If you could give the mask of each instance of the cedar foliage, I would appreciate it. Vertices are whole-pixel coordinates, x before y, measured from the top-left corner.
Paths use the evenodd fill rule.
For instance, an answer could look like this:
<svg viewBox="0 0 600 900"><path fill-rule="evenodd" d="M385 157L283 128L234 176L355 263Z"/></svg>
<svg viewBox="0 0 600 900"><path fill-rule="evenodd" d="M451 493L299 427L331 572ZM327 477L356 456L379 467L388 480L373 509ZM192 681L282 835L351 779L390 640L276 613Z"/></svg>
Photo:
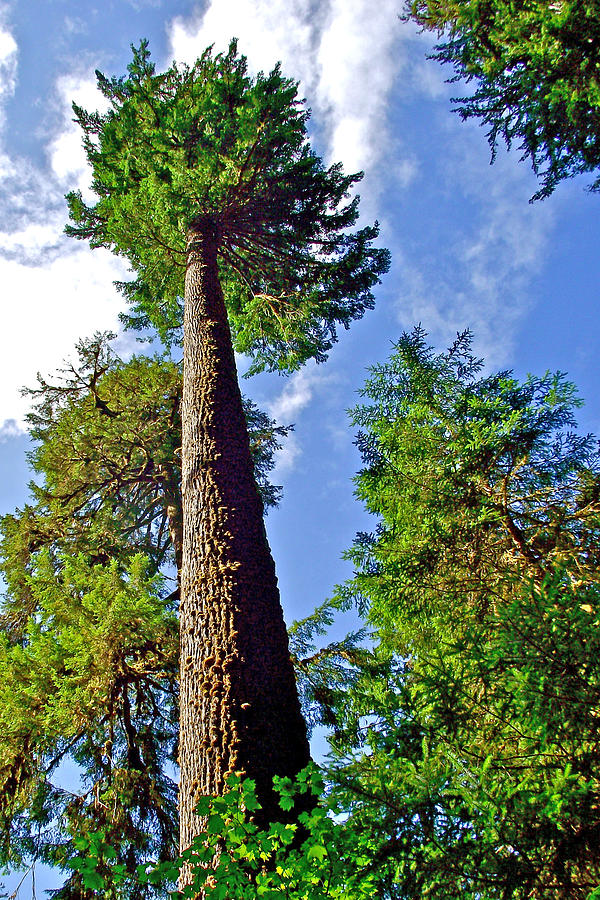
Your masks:
<svg viewBox="0 0 600 900"><path fill-rule="evenodd" d="M366 668L337 711L341 721L359 717L359 727L333 744L333 794L360 851L368 850L380 884L378 896L401 898L588 898L600 884L600 803L598 717L600 713L600 584L598 575L600 524L600 454L597 438L575 432L574 410L579 403L573 386L559 373L519 381L508 371L484 376L464 333L447 353L435 354L420 328L402 338L389 361L371 370L361 403L352 412L364 465L356 480L357 494L379 521L373 532L359 535L348 555L357 569L353 579L337 591L339 604L358 603L373 628L375 676Z"/></svg>

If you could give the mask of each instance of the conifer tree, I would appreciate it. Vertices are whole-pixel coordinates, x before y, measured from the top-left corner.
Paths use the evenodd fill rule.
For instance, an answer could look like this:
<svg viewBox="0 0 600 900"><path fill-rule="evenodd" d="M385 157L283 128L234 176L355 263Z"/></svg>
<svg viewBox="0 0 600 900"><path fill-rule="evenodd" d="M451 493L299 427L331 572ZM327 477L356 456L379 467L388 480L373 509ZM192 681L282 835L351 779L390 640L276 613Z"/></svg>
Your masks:
<svg viewBox="0 0 600 900"><path fill-rule="evenodd" d="M600 800L598 718L600 706L600 449L596 436L577 433L574 410L580 404L574 386L560 373L518 380L509 370L483 376L467 332L444 354L433 351L420 328L400 340L388 362L373 368L352 416L364 465L356 478L357 494L378 521L372 532L359 534L349 554L356 575L338 590L338 603L358 602L373 630L374 655L336 709L339 720L333 793L356 855L370 859L364 866L376 877L378 897L489 900L587 900L600 894Z"/></svg>
<svg viewBox="0 0 600 900"><path fill-rule="evenodd" d="M3 518L0 530L3 574L9 588L4 597L4 617L13 604L17 618L28 610L20 604L29 565L38 549L54 545L66 553L84 553L95 563L143 552L157 573L167 564L180 569L182 536L181 484L181 366L165 357L134 356L125 364L109 347L110 333L77 344L77 358L50 381L38 377L38 388L27 391L35 405L28 417L33 446L28 458L36 478L30 485L33 503ZM265 509L277 504L281 489L268 481L275 453L290 427L278 426L247 397L242 401L249 434L254 473Z"/></svg>
<svg viewBox="0 0 600 900"><path fill-rule="evenodd" d="M350 232L358 216L358 198L347 195L360 176L344 175L339 164L326 169L308 145L306 126L308 114L297 98L297 85L276 69L251 79L234 42L225 55L206 51L195 65L156 74L144 41L123 78L109 79L98 73L98 82L111 107L104 115L75 108L92 170L96 202L88 206L80 194L70 194L71 235L114 250L132 263L137 279L124 286L139 325L151 323L166 337L179 329L184 306L182 440L183 541L180 622L181 644L180 795L181 847L188 846L198 827L193 811L198 794L221 792L227 774L240 769L256 780L265 818L278 811L272 788L272 776L294 774L308 762L306 731L298 701L273 564L264 529L261 504L254 481L233 349L252 356L251 370L291 371L309 359L325 360L341 325L346 327L373 304L372 288L388 265L388 252L372 248L376 226Z"/></svg>
<svg viewBox="0 0 600 900"><path fill-rule="evenodd" d="M92 564L85 554L63 555L47 547L36 553L27 578L27 603L32 612L23 622L0 632L0 666L3 676L0 688L0 864L13 870L43 862L69 874L56 894L57 900L86 900L93 895L69 865L78 854L76 845L91 834L103 833L115 865L130 873L148 859L172 859L176 852L177 817L176 786L170 772L177 735L177 622L174 604L142 555L131 556L125 569L122 560ZM153 890L134 885L129 900L151 897Z"/></svg>
<svg viewBox="0 0 600 900"><path fill-rule="evenodd" d="M178 592L175 577L181 543L180 458L181 366L164 357L134 357L125 364L110 348L107 334L77 345L77 359L29 392L35 405L28 417L34 444L28 458L35 477L28 506L0 519L0 570L5 581L0 609L0 664L4 677L0 697L0 865L14 869L38 861L66 870L77 853L77 842L102 831L103 842L114 855L111 866L124 867L130 879L141 861L172 858L176 851L178 820L172 767L178 734L177 619ZM266 508L276 502L279 490L267 481L275 450L287 429L278 427L249 401L244 399L256 478ZM88 897L77 871L71 871L56 898ZM132 880L124 897L150 897L154 890ZM77 787L64 773L77 771Z"/></svg>

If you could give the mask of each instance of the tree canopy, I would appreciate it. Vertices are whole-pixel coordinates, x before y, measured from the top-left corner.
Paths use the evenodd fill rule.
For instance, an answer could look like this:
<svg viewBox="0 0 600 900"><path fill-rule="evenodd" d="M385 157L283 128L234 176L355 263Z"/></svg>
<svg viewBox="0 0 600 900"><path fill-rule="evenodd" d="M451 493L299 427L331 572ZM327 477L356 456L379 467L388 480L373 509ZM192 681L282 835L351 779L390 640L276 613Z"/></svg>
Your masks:
<svg viewBox="0 0 600 900"><path fill-rule="evenodd" d="M352 417L364 465L357 478L357 493L379 522L373 532L359 535L349 554L357 572L334 599L298 625L295 642L304 701L314 719L332 728L326 794L315 812L302 814L303 842L295 840L296 825L283 822L263 828L251 818L258 801L252 783L230 780L226 796L208 805L210 825L186 858L200 864L197 881L216 897L234 878L239 897L255 898L285 882L294 896L412 898L529 898L590 900L600 887L597 715L600 711L598 541L600 525L600 453L596 437L576 434L574 412L579 402L574 387L559 373L520 381L507 371L484 376L465 333L447 353L435 353L418 330L402 338L388 362L374 368ZM130 898L164 891L172 862L146 877L135 874L137 864L172 856L173 786L165 775L165 755L175 736L174 610L142 558L93 564L82 554L65 558L54 544L36 549L26 582L32 612L17 638L14 624L3 636L0 653L7 679L2 698L1 770L13 787L3 793L2 822L12 822L4 859L40 858L75 870L63 893L88 885L90 898L114 883ZM371 629L371 647L360 647L361 633L318 650L314 640L331 622L333 609L357 602ZM84 770L84 790L72 795L51 777L69 751ZM115 421L103 408L106 372L96 382L97 398L84 378L89 417L114 428ZM228 854L209 881L202 867L216 846ZM289 778L278 786L285 807L296 802ZM278 866L263 872L260 853L275 854ZM312 776L303 775L298 789L305 792Z"/></svg>
<svg viewBox="0 0 600 900"><path fill-rule="evenodd" d="M193 867L195 887L215 899L225 894L249 900L285 890L294 898L470 898L474 900L594 900L600 894L598 740L600 705L598 535L600 524L600 451L596 437L575 432L574 410L579 402L573 386L559 373L520 381L507 371L484 376L464 333L446 353L435 353L420 329L401 338L388 362L373 369L352 416L364 465L357 478L358 494L378 520L374 532L359 535L348 555L357 568L353 579L339 588L335 599L299 625L304 695L332 729L325 789L315 810L299 815L305 833L298 843L298 825L284 820L261 828L255 819L257 796L251 781L230 777L224 797L202 801L207 824L182 860ZM314 635L330 624L333 605L344 607L357 602L371 627L371 646L356 646L356 635L314 653ZM277 779L283 816L296 794L319 789L313 773L306 771L297 780ZM151 875L159 880L175 870L167 864ZM206 870L219 847L219 865Z"/></svg>
<svg viewBox="0 0 600 900"><path fill-rule="evenodd" d="M486 129L494 157L500 137L509 146L517 145L530 160L542 186L533 199L548 197L561 180L582 173L595 173L600 165L600 91L598 80L600 61L600 11L595 0L517 0L405 0L405 16L444 38L431 57L454 66L456 81L462 79L475 87L473 93L455 100L462 119L477 118ZM597 175L590 190L600 190L600 179Z"/></svg>
<svg viewBox="0 0 600 900"><path fill-rule="evenodd" d="M104 115L74 107L94 174L93 188L99 199L89 207L78 192L68 196L72 222L67 232L96 246L108 246L131 262L137 278L122 287L134 305L133 323L152 323L165 336L181 328L188 230L204 217L210 219L218 234L219 273L236 350L253 356L253 369L294 369L311 357L323 360L336 338L336 326L347 326L373 304L371 289L389 265L388 251L371 248L378 226L349 231L358 216L358 197L347 199L360 174L344 175L340 163L326 169L308 144L306 126L309 114L297 96L297 84L282 75L278 66L269 75L248 76L246 58L238 55L235 41L226 54L213 54L210 47L192 67L173 67L157 75L145 41L141 42L125 77L109 79L97 72L99 86L111 107Z"/></svg>

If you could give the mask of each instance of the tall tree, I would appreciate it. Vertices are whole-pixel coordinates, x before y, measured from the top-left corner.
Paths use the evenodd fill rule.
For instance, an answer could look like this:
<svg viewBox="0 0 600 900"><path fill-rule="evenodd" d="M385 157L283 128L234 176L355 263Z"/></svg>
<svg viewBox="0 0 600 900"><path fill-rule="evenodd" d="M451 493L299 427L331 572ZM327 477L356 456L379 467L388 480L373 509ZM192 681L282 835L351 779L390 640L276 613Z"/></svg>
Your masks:
<svg viewBox="0 0 600 900"><path fill-rule="evenodd" d="M228 773L241 769L257 781L265 818L278 811L271 778L297 772L309 760L306 732L298 701L273 564L264 529L261 504L254 480L233 349L252 355L252 369L292 370L311 357L323 361L336 338L337 325L347 326L374 303L371 289L388 266L388 252L371 248L377 227L348 232L358 217L358 198L346 200L359 175L345 176L338 164L326 170L307 144L307 114L297 99L297 85L275 70L250 78L233 42L227 54L204 53L194 66L156 74L143 41L124 78L109 79L98 73L98 82L111 107L104 116L76 108L98 200L89 207L79 193L69 195L72 235L121 254L133 265L138 278L125 287L139 321L152 323L166 336L180 325L182 298L184 304L182 442L183 541L180 620L181 646L180 792L181 846L187 847L199 826L193 811L199 793L220 793Z"/></svg>
<svg viewBox="0 0 600 900"><path fill-rule="evenodd" d="M359 601L373 629L380 671L366 668L337 709L341 724L359 719L354 744L340 727L334 778L339 805L359 855L366 854L377 877L377 896L393 898L587 900L600 888L600 801L598 717L600 706L599 604L600 458L598 439L575 431L574 409L578 402L573 386L560 374L519 381L508 371L482 376L466 334L446 353L435 353L420 330L403 337L388 362L372 370L360 405L352 412L364 465L357 478L357 493L378 521L373 533L359 535L350 553L357 575L339 591L338 602Z"/></svg>
<svg viewBox="0 0 600 900"><path fill-rule="evenodd" d="M488 137L494 157L499 137L510 147L514 142L531 161L543 184L533 199L547 197L561 180L580 173L595 173L600 165L600 91L597 74L600 63L600 11L595 0L460 0L404 0L405 16L446 39L436 47L432 58L453 65L457 79L475 83L475 92L455 101L462 119L476 118L488 128ZM590 188L595 191L600 189L600 178L596 177Z"/></svg>

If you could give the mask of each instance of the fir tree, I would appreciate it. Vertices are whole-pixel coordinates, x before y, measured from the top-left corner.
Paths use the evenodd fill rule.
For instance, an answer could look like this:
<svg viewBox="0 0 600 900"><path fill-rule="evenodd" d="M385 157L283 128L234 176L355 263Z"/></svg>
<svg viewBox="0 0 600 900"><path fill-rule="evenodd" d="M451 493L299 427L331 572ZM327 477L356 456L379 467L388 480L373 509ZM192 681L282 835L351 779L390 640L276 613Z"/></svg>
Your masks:
<svg viewBox="0 0 600 900"><path fill-rule="evenodd" d="M77 193L69 196L72 235L112 249L132 263L138 278L125 288L137 314L166 334L179 327L184 304L184 376L182 418L183 545L180 619L181 645L180 809L182 847L189 845L198 825L193 812L198 794L221 792L228 773L241 769L257 781L265 817L278 807L272 791L272 775L293 775L308 762L308 743L296 691L275 576L255 483L232 349L252 355L254 369L292 370L311 357L322 361L335 340L338 325L347 326L373 304L371 289L388 265L388 253L371 247L377 228L349 232L358 215L357 199L346 199L358 176L345 176L338 164L326 170L307 144L306 113L297 99L297 86L278 71L251 79L234 43L225 55L206 51L194 66L156 74L143 41L123 79L97 78L111 109L104 115L77 110L98 201L89 207Z"/></svg>
<svg viewBox="0 0 600 900"><path fill-rule="evenodd" d="M336 710L341 724L359 722L352 741L348 730L335 742L334 793L358 855L368 854L381 897L582 900L597 895L600 884L600 803L598 717L600 698L599 610L600 454L596 437L576 434L574 411L579 402L573 386L560 373L518 380L508 370L484 377L465 333L447 353L435 353L419 329L401 339L389 361L372 369L360 403L352 412L364 465L356 480L358 496L378 519L374 531L359 535L348 556L355 564L355 577L338 591L338 603L358 602L372 628L376 656Z"/></svg>
<svg viewBox="0 0 600 900"><path fill-rule="evenodd" d="M580 173L596 173L600 164L600 91L597 75L600 58L600 12L595 0L460 0L404 0L405 15L445 40L436 47L432 58L452 64L456 74L454 80L463 79L468 83L474 82L475 90L468 96L455 100L462 119L475 118L488 128L488 137L494 159L499 138L510 147L515 143L530 160L543 185L533 199L547 197L562 180ZM600 181L597 176L590 186L592 190L600 189Z"/></svg>

